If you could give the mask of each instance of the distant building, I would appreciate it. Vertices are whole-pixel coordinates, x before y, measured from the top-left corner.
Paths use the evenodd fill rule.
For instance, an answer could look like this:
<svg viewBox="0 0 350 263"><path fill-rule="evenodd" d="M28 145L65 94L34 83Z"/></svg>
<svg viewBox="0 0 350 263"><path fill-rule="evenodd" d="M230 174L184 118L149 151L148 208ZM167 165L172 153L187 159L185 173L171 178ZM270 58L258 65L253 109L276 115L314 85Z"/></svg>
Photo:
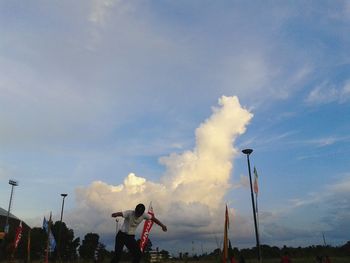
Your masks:
<svg viewBox="0 0 350 263"><path fill-rule="evenodd" d="M16 230L17 226L18 227L21 220L21 219L10 213L9 216L8 222L9 224L9 234L13 234ZM5 228L7 215L7 210L4 209L0 207L0 241L3 234ZM23 221L22 220L22 224L23 232L21 233L25 233L29 231L30 227Z"/></svg>
<svg viewBox="0 0 350 263"><path fill-rule="evenodd" d="M162 261L166 259L164 254L163 254L157 250L153 250L149 252L150 256L150 263L157 263Z"/></svg>

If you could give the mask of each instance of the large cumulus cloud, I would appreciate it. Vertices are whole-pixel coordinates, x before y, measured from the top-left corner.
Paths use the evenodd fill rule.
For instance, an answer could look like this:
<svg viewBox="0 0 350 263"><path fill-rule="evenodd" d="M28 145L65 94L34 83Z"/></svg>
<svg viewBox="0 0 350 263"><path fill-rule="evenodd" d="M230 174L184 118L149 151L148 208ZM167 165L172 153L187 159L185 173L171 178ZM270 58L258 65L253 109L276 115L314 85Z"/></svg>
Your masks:
<svg viewBox="0 0 350 263"><path fill-rule="evenodd" d="M233 145L235 138L244 133L247 125L252 117L251 113L240 105L237 97L224 97L219 98L219 106L214 108L211 116L196 129L196 144L194 149L185 151L181 154L175 153L160 158L160 163L165 166L165 172L159 182L153 182L133 173L128 174L122 183L118 185L110 185L101 181L94 181L89 186L76 189L77 206L76 211L70 213L68 217L74 229L81 233L95 231L110 238L114 234L113 221L110 217L111 212L133 208L139 201L147 204L152 201L157 216L168 225L169 231L166 235L159 235L159 228L155 228L154 237L170 239L182 239L213 235L218 232L222 233L222 216L225 202L224 196L230 186L229 182L233 166L233 159L238 152Z"/></svg>

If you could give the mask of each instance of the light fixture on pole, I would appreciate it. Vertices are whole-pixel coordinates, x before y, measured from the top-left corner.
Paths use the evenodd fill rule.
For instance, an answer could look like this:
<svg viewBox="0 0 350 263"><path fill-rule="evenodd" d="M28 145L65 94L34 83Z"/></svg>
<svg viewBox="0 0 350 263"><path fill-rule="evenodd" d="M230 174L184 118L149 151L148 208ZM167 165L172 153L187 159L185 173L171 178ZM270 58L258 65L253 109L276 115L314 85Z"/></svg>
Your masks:
<svg viewBox="0 0 350 263"><path fill-rule="evenodd" d="M7 213L6 221L4 231L7 234L9 231L9 217L12 203L13 191L15 186L18 186L18 182L14 180L9 180L9 184L11 185L11 193L10 198L9 205Z"/></svg>
<svg viewBox="0 0 350 263"><path fill-rule="evenodd" d="M247 155L248 168L249 176L250 183L251 197L253 212L254 221L256 240L256 244L258 252L258 262L261 262L260 243L259 238L258 228L257 226L256 211L254 199L252 183L251 175L250 160L249 158L250 154L254 151L251 149L245 149L241 152L246 155Z"/></svg>
<svg viewBox="0 0 350 263"><path fill-rule="evenodd" d="M60 195L63 197L62 202L61 214L60 219L59 232L58 241L57 252L59 260L61 261L61 239L62 223L63 215L64 203L65 199L68 194L63 193L63 194Z"/></svg>

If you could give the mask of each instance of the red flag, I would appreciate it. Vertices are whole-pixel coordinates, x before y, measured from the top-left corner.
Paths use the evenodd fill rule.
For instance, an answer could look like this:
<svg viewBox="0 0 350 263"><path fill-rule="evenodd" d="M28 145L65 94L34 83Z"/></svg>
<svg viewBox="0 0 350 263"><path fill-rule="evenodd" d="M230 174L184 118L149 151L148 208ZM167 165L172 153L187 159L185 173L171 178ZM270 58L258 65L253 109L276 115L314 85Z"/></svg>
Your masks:
<svg viewBox="0 0 350 263"><path fill-rule="evenodd" d="M16 230L15 240L14 244L14 248L16 249L18 245L20 240L21 240L22 234L22 221L20 221L20 223Z"/></svg>
<svg viewBox="0 0 350 263"><path fill-rule="evenodd" d="M228 258L228 234L229 222L228 209L226 204L225 219L224 235L223 250L223 263L226 263Z"/></svg>
<svg viewBox="0 0 350 263"><path fill-rule="evenodd" d="M144 224L144 226L140 241L140 248L141 252L143 252L146 244L147 243L149 234L153 225L153 221L151 220L146 220ZM151 202L148 210L148 214L153 218L154 216L153 207Z"/></svg>
<svg viewBox="0 0 350 263"><path fill-rule="evenodd" d="M258 194L258 189L259 191L258 186L258 174L256 169L254 166L254 190L255 194Z"/></svg>

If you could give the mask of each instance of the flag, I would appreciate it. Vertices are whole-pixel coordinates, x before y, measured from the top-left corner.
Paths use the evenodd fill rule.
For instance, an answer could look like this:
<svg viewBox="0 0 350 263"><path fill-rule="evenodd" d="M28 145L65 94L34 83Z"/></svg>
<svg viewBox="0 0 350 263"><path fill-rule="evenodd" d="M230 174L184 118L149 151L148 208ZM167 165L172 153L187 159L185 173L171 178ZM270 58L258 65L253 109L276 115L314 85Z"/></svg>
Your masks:
<svg viewBox="0 0 350 263"><path fill-rule="evenodd" d="M14 248L15 250L18 246L20 239L21 241L22 233L22 221L20 221L19 225L16 229L15 239L14 244Z"/></svg>
<svg viewBox="0 0 350 263"><path fill-rule="evenodd" d="M151 220L146 220L144 224L143 230L140 241L140 248L141 252L143 252L145 248L146 242L147 244L149 234L153 225L153 221ZM154 215L153 209L152 205L152 202L151 202L148 211L148 213L153 219Z"/></svg>
<svg viewBox="0 0 350 263"><path fill-rule="evenodd" d="M255 194L258 194L258 189L259 191L258 186L258 174L256 169L254 166L254 190Z"/></svg>
<svg viewBox="0 0 350 263"><path fill-rule="evenodd" d="M224 235L223 250L223 263L226 263L228 258L228 234L229 222L228 209L226 204L225 217Z"/></svg>
<svg viewBox="0 0 350 263"><path fill-rule="evenodd" d="M50 228L51 224L51 216L50 214L50 219L48 222L44 216L43 224L43 228L49 236L48 241L49 246L49 250L50 252L54 251L54 250L56 246L56 242L54 237L52 233Z"/></svg>

